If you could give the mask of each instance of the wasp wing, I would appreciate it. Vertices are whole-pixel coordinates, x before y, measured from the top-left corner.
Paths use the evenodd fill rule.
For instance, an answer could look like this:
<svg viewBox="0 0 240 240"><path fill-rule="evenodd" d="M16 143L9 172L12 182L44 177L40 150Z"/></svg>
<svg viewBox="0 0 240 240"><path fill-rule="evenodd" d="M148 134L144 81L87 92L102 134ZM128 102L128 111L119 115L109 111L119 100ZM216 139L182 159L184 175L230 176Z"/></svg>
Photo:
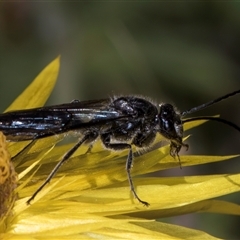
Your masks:
<svg viewBox="0 0 240 240"><path fill-rule="evenodd" d="M115 110L111 106L111 99L101 99L103 100L81 101L76 100L70 103L63 104L31 109L13 111L0 114L0 130L6 135L8 140L19 141L41 138L74 130L79 130L98 125L102 125L109 121L113 121L120 118L127 117Z"/></svg>

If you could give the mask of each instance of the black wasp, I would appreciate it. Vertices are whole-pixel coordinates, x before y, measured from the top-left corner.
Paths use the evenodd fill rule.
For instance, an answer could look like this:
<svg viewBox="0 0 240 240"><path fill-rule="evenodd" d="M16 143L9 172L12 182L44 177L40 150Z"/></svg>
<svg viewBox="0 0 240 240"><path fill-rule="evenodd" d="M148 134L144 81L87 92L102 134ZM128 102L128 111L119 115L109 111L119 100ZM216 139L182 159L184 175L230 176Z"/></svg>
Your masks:
<svg viewBox="0 0 240 240"><path fill-rule="evenodd" d="M63 163L67 161L82 144L91 144L99 137L105 148L110 150L119 151L127 149L129 150L126 163L126 169L131 191L137 200L146 206L150 205L146 202L141 200L135 191L130 172L133 160L132 144L140 149L151 145L158 133L170 142L170 155L176 157L180 160L178 154L182 147L189 147L182 141L183 135L183 124L187 122L202 119L214 120L222 122L231 126L240 131L238 126L224 119L212 117L199 117L182 120L184 116L200 110L229 97L240 93L240 90L238 90L189 110L181 112L177 111L173 105L166 103L157 105L142 97L129 96L115 97L101 100L81 101L75 100L70 103L46 107L24 110L13 111L0 114L0 130L6 135L8 140L13 141L18 141L33 140L71 131L76 131L80 137L78 141L62 158L54 168L45 181L36 191L27 202L29 204L47 183L51 180Z"/></svg>

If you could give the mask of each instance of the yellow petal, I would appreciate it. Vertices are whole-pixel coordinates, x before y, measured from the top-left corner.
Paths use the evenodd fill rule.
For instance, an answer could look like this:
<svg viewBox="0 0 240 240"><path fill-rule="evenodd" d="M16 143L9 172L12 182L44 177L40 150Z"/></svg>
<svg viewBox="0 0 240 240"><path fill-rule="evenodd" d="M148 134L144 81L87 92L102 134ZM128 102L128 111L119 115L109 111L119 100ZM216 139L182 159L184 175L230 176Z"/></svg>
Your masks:
<svg viewBox="0 0 240 240"><path fill-rule="evenodd" d="M43 69L30 85L23 91L7 109L6 111L16 110L27 109L31 108L40 107L44 105L48 98L51 93L56 81L59 72L60 62L60 57L58 57L53 61L48 65L48 66Z"/></svg>

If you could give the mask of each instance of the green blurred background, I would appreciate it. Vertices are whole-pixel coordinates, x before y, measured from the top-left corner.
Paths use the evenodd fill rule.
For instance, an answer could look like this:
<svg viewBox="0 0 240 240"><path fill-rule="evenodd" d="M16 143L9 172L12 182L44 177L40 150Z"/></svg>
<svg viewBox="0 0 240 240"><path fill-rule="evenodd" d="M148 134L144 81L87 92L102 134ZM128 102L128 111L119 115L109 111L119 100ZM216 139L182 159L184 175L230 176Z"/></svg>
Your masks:
<svg viewBox="0 0 240 240"><path fill-rule="evenodd" d="M240 3L234 2L147 2L128 1L116 2L112 1L98 2L33 2L12 2L0 3L0 111L4 110L47 64L60 54L61 58L61 70L57 85L48 103L53 104L68 102L74 99L86 100L91 99L103 98L116 94L135 94L148 96L157 102L163 101L173 103L181 110L185 110L203 103L240 88ZM209 123L191 132L192 138L187 142L191 145L188 153L195 154L234 154L239 153L239 133L226 126L216 123ZM231 238L239 238L239 217L209 214L192 214L165 220L177 224L202 230L219 237ZM227 173L240 172L239 158L228 162L198 166L160 173L161 176ZM239 95L194 115L212 115L220 113L222 117L240 124ZM240 194L235 194L223 198L240 204Z"/></svg>

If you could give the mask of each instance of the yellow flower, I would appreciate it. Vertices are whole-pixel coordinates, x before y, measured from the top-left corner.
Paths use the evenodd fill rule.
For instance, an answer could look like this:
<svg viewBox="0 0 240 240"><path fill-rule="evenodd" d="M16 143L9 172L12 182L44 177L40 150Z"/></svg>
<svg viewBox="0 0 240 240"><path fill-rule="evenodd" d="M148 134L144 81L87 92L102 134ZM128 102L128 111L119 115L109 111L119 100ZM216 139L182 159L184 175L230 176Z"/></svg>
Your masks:
<svg viewBox="0 0 240 240"><path fill-rule="evenodd" d="M12 187L7 209L0 222L0 238L5 239L217 239L204 232L161 222L161 218L199 212L209 212L240 215L240 206L226 201L212 200L213 198L235 192L240 191L240 174L228 174L205 176L167 177L155 178L146 176L134 177L133 181L139 197L151 204L147 208L134 199L129 189L125 167L127 152L111 152L102 148L98 141L90 151L87 146L81 147L61 169L52 180L37 196L28 206L26 202L46 178L56 164L64 154L75 143L55 146L64 136L54 136L36 141L26 148L27 142L10 143L8 149L13 157L22 149L25 149L12 160L18 175L19 182L16 190ZM57 58L44 69L33 82L15 101L7 110L23 109L43 106L53 87L58 74L60 58ZM132 169L132 176L137 176L179 166L177 161L169 156L169 146L154 149L135 158L134 165ZM236 156L181 156L182 167L187 166L225 160ZM201 123L186 123L185 130ZM13 206L14 197L16 193L18 197ZM16 186L14 179L12 186ZM0 171L2 165L0 160ZM1 202L0 211L3 206Z"/></svg>

